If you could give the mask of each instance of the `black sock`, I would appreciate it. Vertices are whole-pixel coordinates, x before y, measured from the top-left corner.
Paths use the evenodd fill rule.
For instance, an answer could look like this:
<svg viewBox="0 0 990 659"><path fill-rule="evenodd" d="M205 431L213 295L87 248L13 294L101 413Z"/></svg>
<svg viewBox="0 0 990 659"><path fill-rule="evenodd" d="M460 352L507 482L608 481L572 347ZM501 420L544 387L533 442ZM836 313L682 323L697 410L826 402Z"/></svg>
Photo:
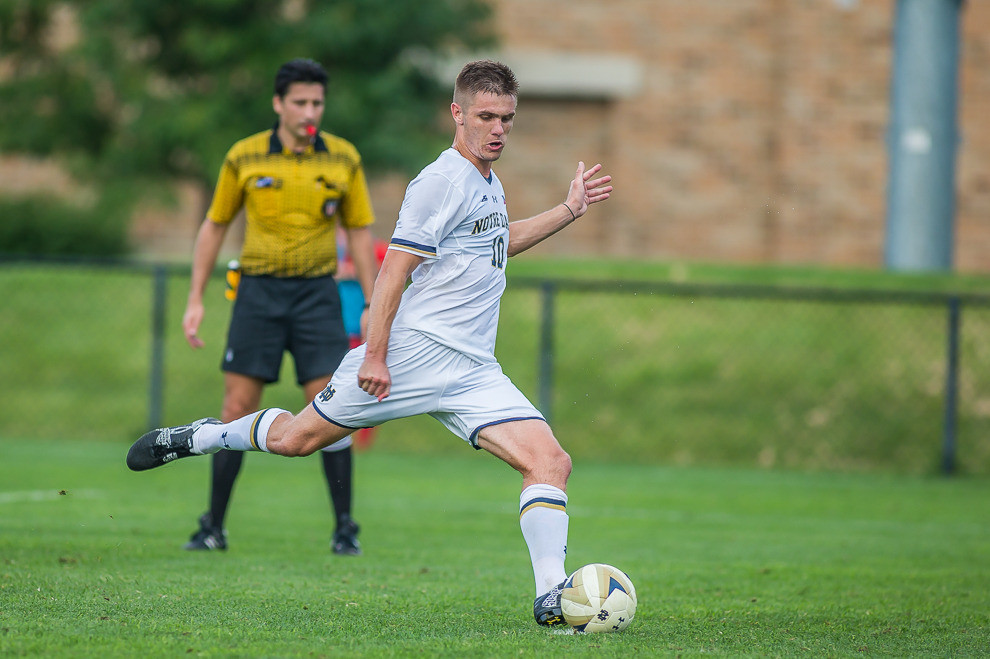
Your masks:
<svg viewBox="0 0 990 659"><path fill-rule="evenodd" d="M212 455L212 472L210 506L210 513L213 523L216 527L223 528L225 516L228 508L234 484L242 465L244 451L220 450Z"/></svg>
<svg viewBox="0 0 990 659"><path fill-rule="evenodd" d="M321 451L323 467L335 516L335 520L338 527L350 517L352 498L352 451L351 447L336 451Z"/></svg>

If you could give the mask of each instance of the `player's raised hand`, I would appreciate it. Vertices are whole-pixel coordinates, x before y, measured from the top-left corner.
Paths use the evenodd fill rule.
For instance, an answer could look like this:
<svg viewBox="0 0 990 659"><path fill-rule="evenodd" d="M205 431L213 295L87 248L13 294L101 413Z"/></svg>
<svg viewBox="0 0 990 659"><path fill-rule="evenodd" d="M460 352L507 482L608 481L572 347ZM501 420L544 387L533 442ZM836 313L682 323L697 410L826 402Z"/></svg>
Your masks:
<svg viewBox="0 0 990 659"><path fill-rule="evenodd" d="M580 160L575 176L570 185L567 198L567 205L577 218L585 213L590 205L608 199L614 187L609 184L613 178L609 175L594 178L602 169L602 165L599 163L586 170L584 162Z"/></svg>

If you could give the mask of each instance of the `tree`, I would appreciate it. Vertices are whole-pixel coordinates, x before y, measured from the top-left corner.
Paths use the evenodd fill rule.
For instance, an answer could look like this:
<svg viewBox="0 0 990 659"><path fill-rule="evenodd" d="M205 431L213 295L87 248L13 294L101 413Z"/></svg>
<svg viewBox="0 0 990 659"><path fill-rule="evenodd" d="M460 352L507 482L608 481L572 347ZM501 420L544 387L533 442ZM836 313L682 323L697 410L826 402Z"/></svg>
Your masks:
<svg viewBox="0 0 990 659"><path fill-rule="evenodd" d="M447 137L437 121L437 110L450 94L450 82L440 83L420 65L425 55L441 54L447 49L491 46L490 6L482 0L146 0L132 3L115 0L0 0L0 149L57 157L100 191L101 215L114 211L125 216L138 191L148 191L175 177L194 178L208 194L226 151L235 140L267 127L276 118L271 109L272 81L279 64L294 57L309 57L324 64L331 76L324 126L355 143L370 170L414 171L434 156Z"/></svg>

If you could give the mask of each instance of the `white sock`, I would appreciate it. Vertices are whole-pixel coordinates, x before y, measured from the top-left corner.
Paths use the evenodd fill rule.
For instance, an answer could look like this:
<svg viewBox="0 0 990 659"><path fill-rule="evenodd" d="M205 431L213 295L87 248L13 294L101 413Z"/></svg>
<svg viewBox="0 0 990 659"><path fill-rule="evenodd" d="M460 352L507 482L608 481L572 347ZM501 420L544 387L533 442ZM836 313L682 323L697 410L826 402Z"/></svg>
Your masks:
<svg viewBox="0 0 990 659"><path fill-rule="evenodd" d="M524 539L529 549L534 572L536 592L537 596L544 594L562 582L567 576L564 566L566 551L568 520L566 509L567 496L562 490L547 484L535 484L524 489L520 498L520 525Z"/></svg>
<svg viewBox="0 0 990 659"><path fill-rule="evenodd" d="M200 453L214 453L221 449L244 451L261 451L268 452L267 443L267 434L273 422L279 415L290 412L280 408L269 408L248 415L226 424L205 424L196 430L193 436L193 451Z"/></svg>

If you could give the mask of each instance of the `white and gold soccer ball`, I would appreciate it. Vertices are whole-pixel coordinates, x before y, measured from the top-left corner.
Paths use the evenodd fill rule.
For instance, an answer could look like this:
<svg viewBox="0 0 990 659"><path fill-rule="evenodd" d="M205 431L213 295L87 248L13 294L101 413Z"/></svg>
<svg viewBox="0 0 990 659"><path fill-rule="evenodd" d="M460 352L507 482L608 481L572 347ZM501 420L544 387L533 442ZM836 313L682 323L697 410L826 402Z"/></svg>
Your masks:
<svg viewBox="0 0 990 659"><path fill-rule="evenodd" d="M590 633L601 632L615 632L624 630L634 618L637 602L635 587L626 574L617 568L606 564L587 564L574 572L566 579L561 597L561 608L565 621L577 631Z"/></svg>

